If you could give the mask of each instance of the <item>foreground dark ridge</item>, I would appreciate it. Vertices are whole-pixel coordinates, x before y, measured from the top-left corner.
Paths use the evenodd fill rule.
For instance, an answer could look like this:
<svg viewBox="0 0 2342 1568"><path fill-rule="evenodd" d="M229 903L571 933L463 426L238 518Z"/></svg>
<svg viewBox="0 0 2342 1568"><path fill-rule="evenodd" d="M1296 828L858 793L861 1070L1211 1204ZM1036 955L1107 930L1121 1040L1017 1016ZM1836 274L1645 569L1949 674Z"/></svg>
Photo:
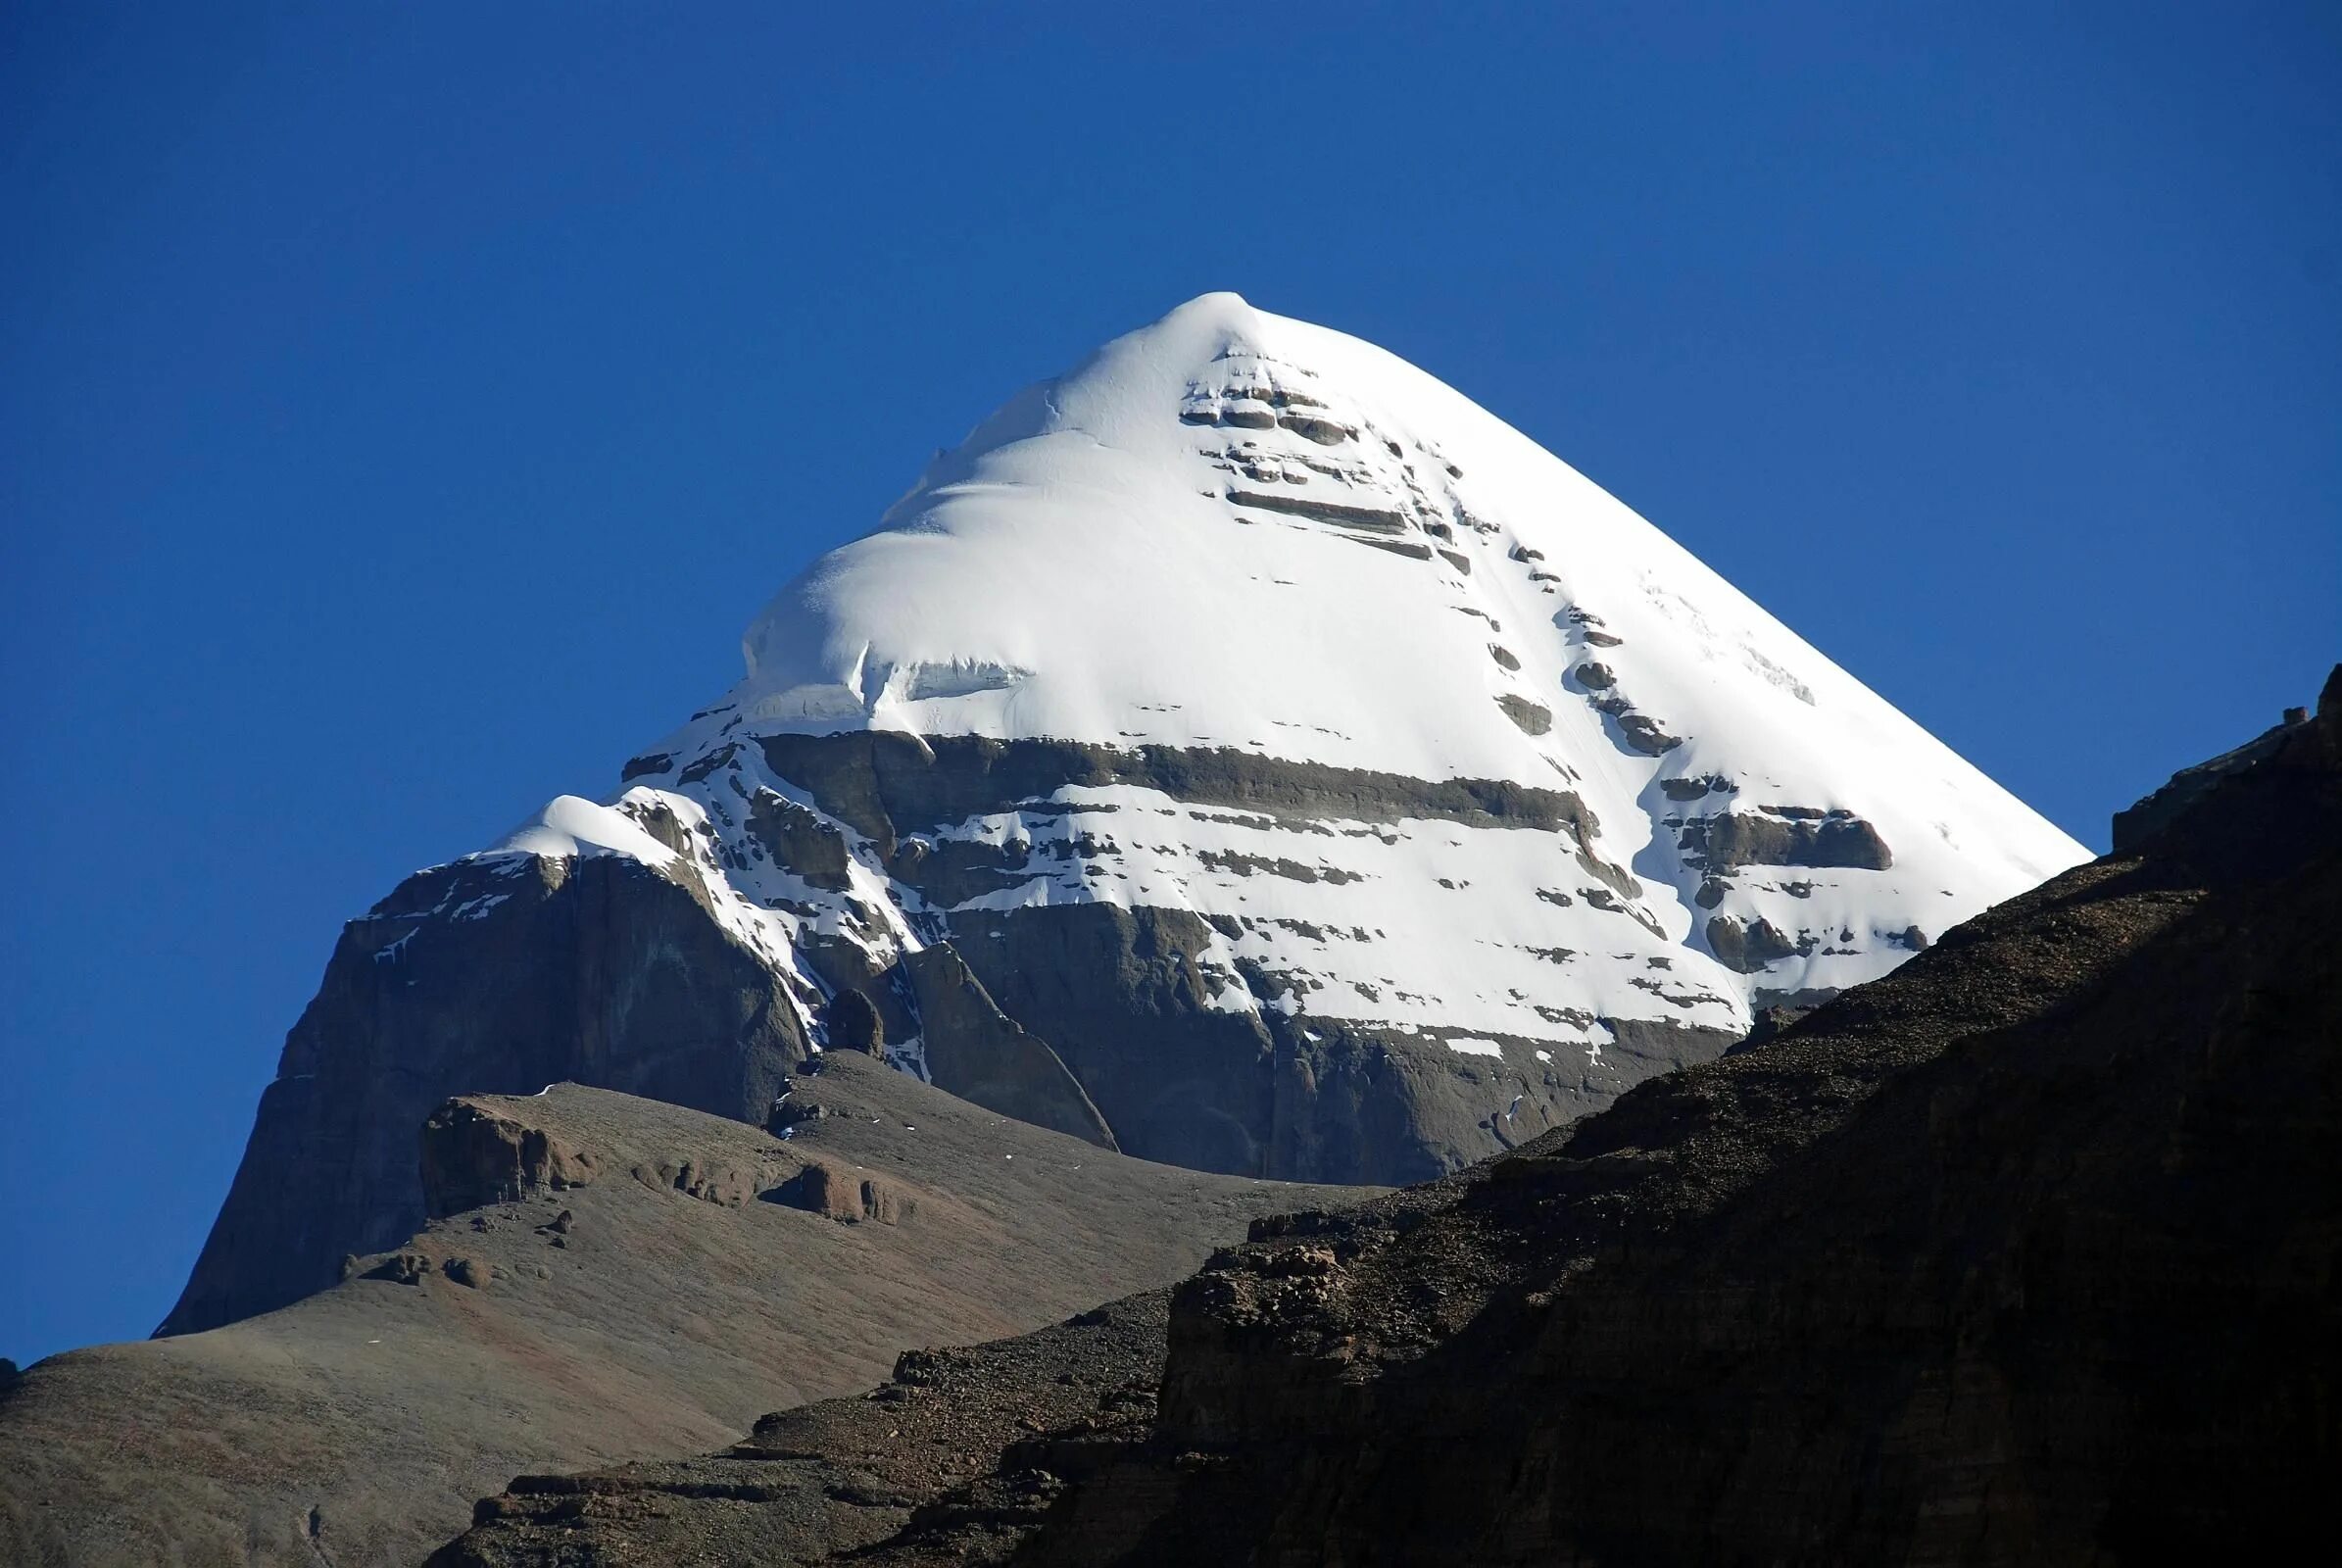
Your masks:
<svg viewBox="0 0 2342 1568"><path fill-rule="evenodd" d="M2341 1131L2342 671L2311 719L2130 851L2075 870L1955 930L1931 952L1763 1044L1639 1088L1611 1110L1501 1159L1350 1213L1272 1220L1175 1292L1157 1351L1152 1303L1140 1299L1018 1342L905 1362L886 1389L778 1419L724 1456L592 1477L517 1482L438 1563L814 1562L851 1548L857 1563L1480 1563L1854 1560L1961 1563L2249 1559L2297 1546L2321 1520L2342 1453L2335 1413L2342 1362L2342 1189L2331 1156Z"/></svg>
<svg viewBox="0 0 2342 1568"><path fill-rule="evenodd" d="M868 1386L905 1346L1019 1332L1100 1298L1176 1280L1263 1210L1339 1200L1340 1194L1153 1166L966 1104L855 1053L829 1053L818 1075L792 1078L782 1137L727 1118L572 1084L528 1097L467 1097L440 1107L421 1139L421 1187L431 1221L395 1250L350 1260L342 1283L284 1309L207 1333L70 1352L38 1363L0 1396L0 1564L410 1564L464 1524L474 1498L520 1469L574 1468L704 1447L729 1439L764 1409Z"/></svg>

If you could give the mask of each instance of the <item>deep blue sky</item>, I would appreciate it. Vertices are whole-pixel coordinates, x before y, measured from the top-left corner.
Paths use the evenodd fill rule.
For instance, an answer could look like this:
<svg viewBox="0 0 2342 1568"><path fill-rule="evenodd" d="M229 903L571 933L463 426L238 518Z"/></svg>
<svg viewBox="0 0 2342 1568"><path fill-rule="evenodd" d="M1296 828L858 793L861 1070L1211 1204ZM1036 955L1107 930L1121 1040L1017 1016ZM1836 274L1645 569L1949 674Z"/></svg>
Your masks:
<svg viewBox="0 0 2342 1568"><path fill-rule="evenodd" d="M1373 8L1173 8L1147 25L1082 21L1083 8L674 7L496 4L119 7L17 2L0 11L0 712L11 790L0 986L0 1354L145 1334L172 1300L240 1154L255 1100L343 921L415 868L480 845L555 792L607 790L620 760L729 684L749 617L812 553L865 530L924 461L1020 385L1207 288L1373 338L1461 387L1635 506L1866 681L2088 843L2119 805L2308 700L2342 644L2342 9L2323 4Z"/></svg>

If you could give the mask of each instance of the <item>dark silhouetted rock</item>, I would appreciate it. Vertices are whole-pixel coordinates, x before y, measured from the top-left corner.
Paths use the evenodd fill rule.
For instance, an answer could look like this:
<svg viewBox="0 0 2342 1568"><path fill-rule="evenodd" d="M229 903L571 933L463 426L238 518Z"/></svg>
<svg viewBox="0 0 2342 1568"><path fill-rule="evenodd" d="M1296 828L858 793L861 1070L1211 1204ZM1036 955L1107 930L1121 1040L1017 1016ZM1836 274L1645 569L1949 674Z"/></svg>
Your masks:
<svg viewBox="0 0 2342 1568"><path fill-rule="evenodd" d="M2291 729L2307 722L2311 714L2306 708L2287 708L2280 723L2234 750L2177 772L2164 786L2113 816L2112 841L2116 854L2132 851L2176 819L2188 807L2205 796L2224 778L2244 771L2275 752ZM2327 695L2334 690L2334 679L2328 679Z"/></svg>

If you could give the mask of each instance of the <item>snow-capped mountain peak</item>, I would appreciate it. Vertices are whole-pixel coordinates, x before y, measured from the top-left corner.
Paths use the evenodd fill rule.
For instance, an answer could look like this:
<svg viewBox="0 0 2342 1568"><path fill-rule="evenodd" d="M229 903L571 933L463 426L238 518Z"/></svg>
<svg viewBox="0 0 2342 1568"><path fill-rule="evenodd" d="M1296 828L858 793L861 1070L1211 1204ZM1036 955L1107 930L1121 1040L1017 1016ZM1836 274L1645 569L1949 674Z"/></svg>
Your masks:
<svg viewBox="0 0 2342 1568"><path fill-rule="evenodd" d="M948 947L1007 1017L1054 1050L1128 1148L1237 1167L1327 1171L1272 1152L1288 1135L1250 1106L1276 1087L1186 1087L1187 1109L1162 1107L1167 1071L1128 1057L1182 1049L1174 1029L1115 1059L1129 1005L1234 1036L1192 1061L1250 1053L1268 1076L1364 1073L1395 1053L1474 1113L1419 1140L1438 1162L1460 1158L1736 1035L1765 1002L1811 998L1879 974L1969 914L2084 858L2084 852L1582 475L1439 380L1372 345L1220 295L1204 295L1011 400L929 468L873 533L817 561L749 629L746 678L627 772L637 787L616 808L691 820L701 873L729 923L798 980L810 1030L842 987L877 997L900 1060L937 1071L912 956ZM1035 968L1109 952L1175 955L1177 999L1081 999ZM1087 932L1061 954L1018 935L1043 928Z"/></svg>

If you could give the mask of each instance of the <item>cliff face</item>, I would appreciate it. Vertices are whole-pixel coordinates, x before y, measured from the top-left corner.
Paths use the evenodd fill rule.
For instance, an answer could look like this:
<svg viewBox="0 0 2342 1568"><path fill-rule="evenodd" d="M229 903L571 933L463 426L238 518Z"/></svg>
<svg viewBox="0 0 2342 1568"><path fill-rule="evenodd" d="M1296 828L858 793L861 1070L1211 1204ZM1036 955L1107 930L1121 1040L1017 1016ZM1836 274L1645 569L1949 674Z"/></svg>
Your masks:
<svg viewBox="0 0 2342 1568"><path fill-rule="evenodd" d="M892 1533L857 1537L855 1562L1507 1564L1562 1561L2034 1563L2285 1558L2321 1534L2342 1446L2342 1183L2333 1164L2342 1108L2342 670L2311 718L2139 843L1967 922L1902 969L1718 1060L1641 1086L1607 1111L1473 1169L1344 1214L1270 1218L1173 1293L1160 1379L1120 1385L1004 1439L980 1437L1077 1362L1037 1339L976 1356L958 1385L876 1398L943 1401L921 1423L960 1420L988 1446L950 1473L903 1469ZM627 1562L656 1512L661 1550L751 1541L815 1562L831 1549L802 1511L702 1508L690 1489L764 1457L751 1445L731 1457L509 1492L443 1559L471 1564ZM869 1463L912 1463L873 1436Z"/></svg>
<svg viewBox="0 0 2342 1568"><path fill-rule="evenodd" d="M529 1094L551 1082L577 1081L757 1124L806 1047L799 1015L772 970L710 919L698 885L622 858L466 860L416 874L343 933L318 993L289 1036L276 1079L266 1091L239 1173L180 1300L159 1332L191 1333L276 1307L334 1282L344 1255L394 1247L425 1221L415 1132L438 1102L457 1093Z"/></svg>

